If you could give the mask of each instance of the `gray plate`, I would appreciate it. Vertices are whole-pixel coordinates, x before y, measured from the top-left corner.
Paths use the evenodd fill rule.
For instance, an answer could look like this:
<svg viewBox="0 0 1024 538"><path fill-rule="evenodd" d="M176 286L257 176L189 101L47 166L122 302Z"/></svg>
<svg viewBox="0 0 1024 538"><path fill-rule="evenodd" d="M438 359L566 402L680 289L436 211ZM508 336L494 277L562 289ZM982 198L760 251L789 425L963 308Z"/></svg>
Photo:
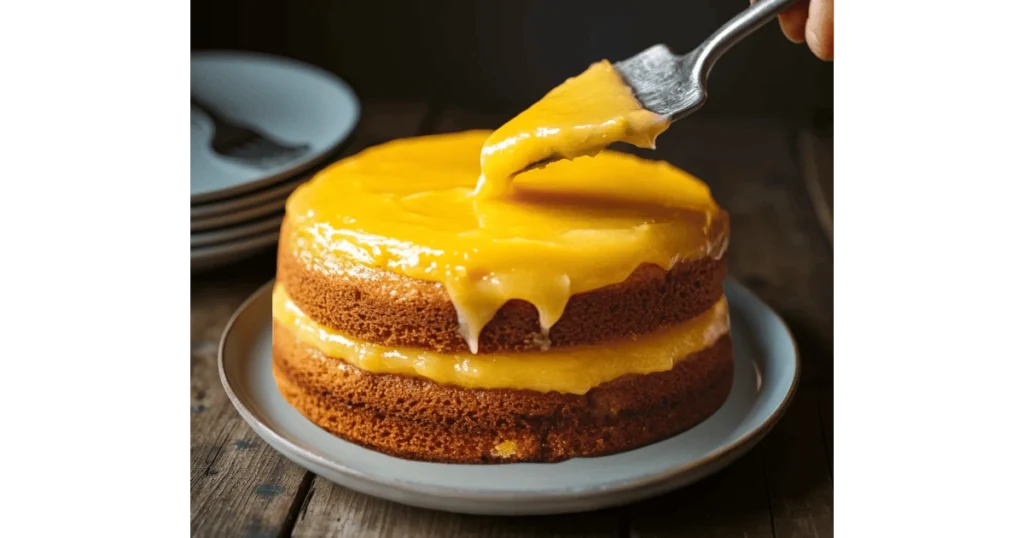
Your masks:
<svg viewBox="0 0 1024 538"><path fill-rule="evenodd" d="M214 130L208 116L191 107L191 203L196 204L225 199L266 187L293 177L321 163L341 147L355 128L360 112L359 102L351 88L335 76L323 70L294 60L250 52L193 52L191 58L191 92L228 117L254 127L283 143L310 144L310 151L301 157L268 169L250 166L216 155L208 145Z"/></svg>
<svg viewBox="0 0 1024 538"><path fill-rule="evenodd" d="M225 243L191 249L191 272L203 271L226 265L243 259L255 254L266 250L277 243L279 236L279 230L271 230L271 231Z"/></svg>
<svg viewBox="0 0 1024 538"><path fill-rule="evenodd" d="M270 231L279 231L284 217L281 213L270 217L253 221L240 225L210 231L190 234L191 248L195 248L237 241L253 235L260 235Z"/></svg>
<svg viewBox="0 0 1024 538"><path fill-rule="evenodd" d="M732 392L722 408L702 424L675 437L628 452L596 458L579 458L552 464L465 465L416 462L392 457L344 441L316 427L285 402L278 392L271 372L271 282L261 288L240 307L228 324L221 342L219 360L221 380L231 401L256 433L290 460L334 482L363 493L410 505L455 512L502 515L547 514L593 510L640 500L695 482L725 467L753 447L776 423L792 398L800 372L794 343L783 321L753 293L731 279L725 285L729 301L736 367Z"/></svg>
<svg viewBox="0 0 1024 538"><path fill-rule="evenodd" d="M190 218L194 220L199 220L212 217L216 217L246 209L268 202L276 200L285 200L300 185L312 178L311 174L260 190L237 197L203 204L191 205Z"/></svg>
<svg viewBox="0 0 1024 538"><path fill-rule="evenodd" d="M194 235L198 232L204 232L238 225L258 219L268 218L272 216L278 216L283 213L288 197L284 197L263 202L257 205L218 215L202 218L193 218L190 222L190 231Z"/></svg>

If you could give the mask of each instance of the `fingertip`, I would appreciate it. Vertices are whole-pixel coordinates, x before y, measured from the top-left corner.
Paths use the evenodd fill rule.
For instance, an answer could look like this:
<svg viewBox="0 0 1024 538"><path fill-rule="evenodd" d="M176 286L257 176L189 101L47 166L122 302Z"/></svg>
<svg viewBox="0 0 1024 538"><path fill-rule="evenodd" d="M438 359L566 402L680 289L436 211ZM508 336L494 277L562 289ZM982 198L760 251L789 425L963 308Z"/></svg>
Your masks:
<svg viewBox="0 0 1024 538"><path fill-rule="evenodd" d="M809 31L808 33L807 42L808 46L814 55L820 59L826 61L833 61L833 53L834 55L832 40L830 39L823 39L814 31Z"/></svg>
<svg viewBox="0 0 1024 538"><path fill-rule="evenodd" d="M834 53L833 48L834 35L833 14L833 0L816 0L810 7L805 31L809 48L815 56L824 61L832 61Z"/></svg>
<svg viewBox="0 0 1024 538"><path fill-rule="evenodd" d="M778 18L780 26L785 37L790 41L794 43L803 43L805 40L805 27L808 19L809 9L809 1L803 1L794 5L779 15Z"/></svg>
<svg viewBox="0 0 1024 538"><path fill-rule="evenodd" d="M779 22L784 36L791 42L797 44L804 43L804 35L802 29L802 25L800 25L800 29L795 28L796 24L788 23L780 18Z"/></svg>

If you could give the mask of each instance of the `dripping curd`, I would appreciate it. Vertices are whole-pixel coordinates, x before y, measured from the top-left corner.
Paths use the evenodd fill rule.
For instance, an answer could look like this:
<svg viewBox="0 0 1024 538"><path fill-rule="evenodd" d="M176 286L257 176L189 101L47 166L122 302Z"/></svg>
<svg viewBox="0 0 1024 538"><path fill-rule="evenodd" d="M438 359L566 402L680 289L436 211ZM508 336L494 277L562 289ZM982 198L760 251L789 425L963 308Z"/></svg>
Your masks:
<svg viewBox="0 0 1024 538"><path fill-rule="evenodd" d="M556 348L546 351L476 355L467 353L439 353L426 350L387 347L355 340L336 331L318 324L301 311L281 285L276 285L273 294L274 321L287 327L299 340L331 357L343 358L345 362L368 372L411 375L426 378L438 383L473 389L494 389L501 388L581 394L601 384L628 374L645 374L669 370L692 354L709 347L729 330L728 308L724 297L706 312L681 324L613 344Z"/></svg>
<svg viewBox="0 0 1024 538"><path fill-rule="evenodd" d="M502 305L513 298L531 302L537 309L544 332L557 322L572 295L622 282L640 265L650 263L667 270L680 260L710 256L719 259L724 252L728 235L726 220L704 183L667 163L645 160L614 151L604 151L591 158L557 162L518 175L505 195L492 198L473 195L480 173L480 153L491 132L473 131L398 140L368 149L327 168L292 194L287 203L288 222L281 240L297 259L323 272L341 274L349 261L443 284L458 313L461 331L471 351L476 354L479 333Z"/></svg>
<svg viewBox="0 0 1024 538"><path fill-rule="evenodd" d="M594 64L579 76L571 78L547 94L539 101L495 131L485 142L481 154L481 174L475 193L481 197L496 197L505 194L514 175L528 166L552 157L574 158L586 155L593 155L614 142L625 142L641 147L654 149L656 137L668 127L667 119L643 108L609 62L605 60Z"/></svg>

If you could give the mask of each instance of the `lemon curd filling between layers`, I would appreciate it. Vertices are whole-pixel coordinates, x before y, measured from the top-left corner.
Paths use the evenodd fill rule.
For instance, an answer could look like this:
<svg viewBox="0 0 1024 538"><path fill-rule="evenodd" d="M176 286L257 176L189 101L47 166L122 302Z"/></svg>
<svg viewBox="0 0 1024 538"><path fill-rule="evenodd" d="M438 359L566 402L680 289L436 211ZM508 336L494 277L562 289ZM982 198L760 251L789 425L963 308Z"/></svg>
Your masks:
<svg viewBox="0 0 1024 538"><path fill-rule="evenodd" d="M548 93L539 101L496 130L485 142L480 155L482 172L476 188L476 195L482 197L497 197L505 194L514 175L528 166L552 157L574 158L586 155L592 156L614 142L623 141L639 147L654 149L656 137L669 126L668 119L643 108L609 62L604 60L590 66L585 72L568 80Z"/></svg>
<svg viewBox="0 0 1024 538"><path fill-rule="evenodd" d="M649 262L667 270L681 260L723 256L728 240L728 222L704 183L667 163L646 160L608 150L590 158L558 162L518 175L506 197L484 198L472 195L480 170L479 155L489 131L469 132L399 140L371 148L327 168L292 194L287 203L287 221L281 241L294 257L312 270L343 278L353 263L398 273L416 279L442 283L458 314L461 331L471 351L476 352L480 332L504 303L516 298L536 306L544 333L559 320L570 296L622 282L638 267Z"/></svg>
<svg viewBox="0 0 1024 538"><path fill-rule="evenodd" d="M466 353L448 354L419 349L387 347L355 340L336 331L318 324L300 310L281 285L276 285L273 294L273 316L275 321L290 330L298 339L328 356L339 359L368 372L418 376L438 383L472 389L523 389L536 391L582 394L599 385L628 374L646 374L670 370L686 357L709 347L729 330L728 308L724 296L709 310L686 322L654 332L611 344L557 348L544 351L478 355Z"/></svg>

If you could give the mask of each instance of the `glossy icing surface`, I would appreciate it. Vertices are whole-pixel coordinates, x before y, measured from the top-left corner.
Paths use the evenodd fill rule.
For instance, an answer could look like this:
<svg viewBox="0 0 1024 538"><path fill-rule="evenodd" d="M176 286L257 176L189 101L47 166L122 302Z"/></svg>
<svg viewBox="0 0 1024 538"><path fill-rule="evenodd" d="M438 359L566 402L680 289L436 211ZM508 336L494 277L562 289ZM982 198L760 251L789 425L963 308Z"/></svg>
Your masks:
<svg viewBox="0 0 1024 538"><path fill-rule="evenodd" d="M539 101L495 131L486 141L481 152L481 172L476 191L478 197L492 198L505 194L515 174L532 164L553 157L574 158L586 155L592 156L612 143L621 141L645 148L654 148L655 138L669 126L666 119L643 108L609 62L605 60L594 64L579 76L571 78L547 94Z"/></svg>
<svg viewBox="0 0 1024 538"><path fill-rule="evenodd" d="M519 175L507 195L491 199L472 195L480 173L480 151L491 132L469 132L398 140L369 149L329 167L293 193L287 202L287 225L282 240L295 257L317 271L342 274L348 261L443 284L459 315L462 333L474 353L480 331L506 301L517 298L536 305L545 332L559 319L570 296L624 281L640 264L653 263L667 270L679 260L709 256L717 258L723 254L729 238L727 222L705 183L666 163L641 159L609 150L590 158L558 162Z"/></svg>

